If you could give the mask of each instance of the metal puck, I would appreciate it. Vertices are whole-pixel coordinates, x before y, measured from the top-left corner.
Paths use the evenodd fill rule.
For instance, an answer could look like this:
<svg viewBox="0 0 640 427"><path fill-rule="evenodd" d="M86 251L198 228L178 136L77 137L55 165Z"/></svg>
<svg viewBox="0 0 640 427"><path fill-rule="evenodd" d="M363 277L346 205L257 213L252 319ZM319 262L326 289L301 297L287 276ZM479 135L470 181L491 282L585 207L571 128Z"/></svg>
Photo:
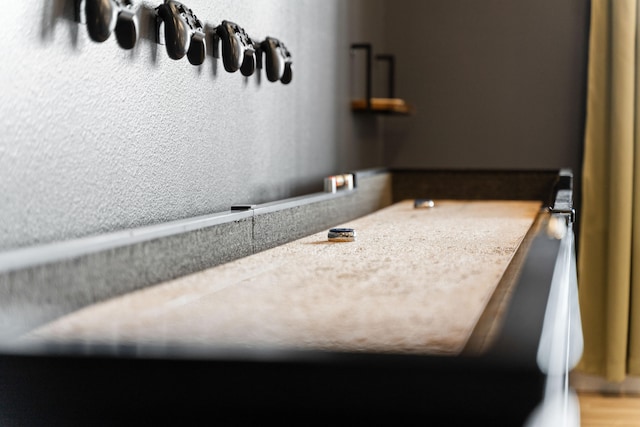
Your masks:
<svg viewBox="0 0 640 427"><path fill-rule="evenodd" d="M435 207L435 204L433 200L429 199L416 199L414 202L414 208L431 208Z"/></svg>
<svg viewBox="0 0 640 427"><path fill-rule="evenodd" d="M351 242L355 241L356 233L354 229L350 228L331 228L328 233L328 240L335 242Z"/></svg>

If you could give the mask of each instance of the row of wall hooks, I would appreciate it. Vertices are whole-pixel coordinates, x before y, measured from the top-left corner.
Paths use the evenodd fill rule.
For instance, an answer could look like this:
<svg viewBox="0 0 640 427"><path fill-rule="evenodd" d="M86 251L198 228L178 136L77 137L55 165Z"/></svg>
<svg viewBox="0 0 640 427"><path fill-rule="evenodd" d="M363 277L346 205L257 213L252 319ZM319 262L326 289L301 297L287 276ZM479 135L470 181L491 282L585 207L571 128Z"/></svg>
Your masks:
<svg viewBox="0 0 640 427"><path fill-rule="evenodd" d="M176 0L166 0L154 9L155 21L156 42L165 46L168 56L177 61L186 56L190 63L197 66L203 64L206 58L207 43L213 43L215 53L219 42L222 46L221 53L225 70L231 73L239 71L246 77L253 75L257 69L263 69L263 55L267 78L270 82L289 84L292 80L292 55L283 43L277 38L267 37L261 42L252 39L243 28L233 22L224 20L217 26L204 25L191 9ZM97 42L105 42L114 32L118 43L124 49L133 49L139 37L139 7L131 0L75 0L75 17L77 21L86 23L90 38Z"/></svg>

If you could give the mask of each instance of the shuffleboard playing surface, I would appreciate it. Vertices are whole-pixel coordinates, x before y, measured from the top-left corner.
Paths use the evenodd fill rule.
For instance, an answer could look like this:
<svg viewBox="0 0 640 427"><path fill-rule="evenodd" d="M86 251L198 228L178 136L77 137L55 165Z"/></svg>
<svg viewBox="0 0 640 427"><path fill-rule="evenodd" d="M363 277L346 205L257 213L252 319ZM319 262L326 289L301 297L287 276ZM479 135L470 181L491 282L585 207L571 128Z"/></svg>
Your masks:
<svg viewBox="0 0 640 427"><path fill-rule="evenodd" d="M414 209L414 200L406 200L339 226L355 228L355 242L329 242L325 231L222 265L90 306L41 327L22 337L26 342L83 342L100 344L127 343L177 344L249 348L274 347L350 351L403 352L456 355L462 351L499 282L540 211L541 203L537 201L466 201L436 200L434 208Z"/></svg>

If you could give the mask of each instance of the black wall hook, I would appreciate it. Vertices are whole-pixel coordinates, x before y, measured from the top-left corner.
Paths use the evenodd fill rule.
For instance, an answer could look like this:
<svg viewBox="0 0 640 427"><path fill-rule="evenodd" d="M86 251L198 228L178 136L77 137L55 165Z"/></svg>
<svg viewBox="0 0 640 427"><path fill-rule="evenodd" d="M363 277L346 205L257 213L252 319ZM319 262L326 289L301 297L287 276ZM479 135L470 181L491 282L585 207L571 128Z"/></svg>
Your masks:
<svg viewBox="0 0 640 427"><path fill-rule="evenodd" d="M244 76L251 76L255 71L257 64L255 44L242 27L230 21L224 20L216 29L216 33L222 43L222 52L223 64L226 71L232 73L240 70Z"/></svg>
<svg viewBox="0 0 640 427"><path fill-rule="evenodd" d="M173 59L178 60L187 55L189 62L195 65L200 65L204 62L206 51L206 38L203 24L196 16L193 11L181 3L173 0L165 0L165 2L156 8L157 18L157 39L160 44L164 38L164 42L169 57Z"/></svg>
<svg viewBox="0 0 640 427"><path fill-rule="evenodd" d="M136 11L131 0L76 0L75 8L76 12L76 19L81 22L85 22L91 39L97 42L104 42L110 37L111 33L115 31L117 40L120 46L125 49L132 49L135 45L138 38L138 20Z"/></svg>
<svg viewBox="0 0 640 427"><path fill-rule="evenodd" d="M275 82L279 80L284 84L289 84L292 80L293 75L292 64L292 55L281 41L272 37L267 37L261 44L261 50L265 53L267 79L272 82Z"/></svg>
<svg viewBox="0 0 640 427"><path fill-rule="evenodd" d="M116 38L120 46L125 49L132 49L135 45L139 37L139 27L137 11L130 0L120 0L121 5L116 24L115 29Z"/></svg>

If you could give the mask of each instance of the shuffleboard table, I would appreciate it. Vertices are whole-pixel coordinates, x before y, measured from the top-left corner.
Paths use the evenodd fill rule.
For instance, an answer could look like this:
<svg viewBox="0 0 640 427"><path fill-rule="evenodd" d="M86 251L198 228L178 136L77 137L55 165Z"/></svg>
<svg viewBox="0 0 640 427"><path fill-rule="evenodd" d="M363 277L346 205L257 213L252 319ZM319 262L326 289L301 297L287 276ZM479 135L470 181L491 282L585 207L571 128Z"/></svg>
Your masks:
<svg viewBox="0 0 640 427"><path fill-rule="evenodd" d="M112 425L133 420L204 419L210 425L379 425L433 425L438 419L446 425L578 425L577 402L568 385L568 375L582 352L573 231L572 173L568 170L524 172L370 170L350 174L350 188L322 192L271 203L236 205L227 212L171 223L0 254L0 419L30 425ZM348 239L331 238L334 229L351 232Z"/></svg>

